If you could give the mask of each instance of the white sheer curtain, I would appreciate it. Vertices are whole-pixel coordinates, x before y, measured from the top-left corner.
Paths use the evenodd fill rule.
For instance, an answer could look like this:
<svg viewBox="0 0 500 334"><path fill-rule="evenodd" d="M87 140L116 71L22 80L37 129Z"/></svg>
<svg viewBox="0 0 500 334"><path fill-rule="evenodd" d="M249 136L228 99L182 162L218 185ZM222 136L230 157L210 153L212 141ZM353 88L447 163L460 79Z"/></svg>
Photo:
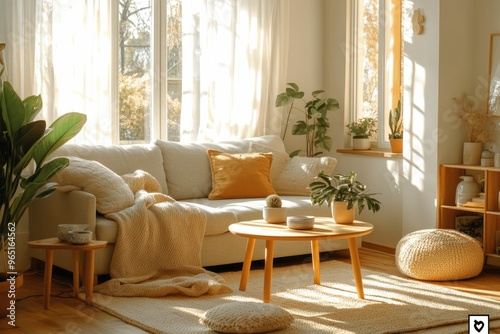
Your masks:
<svg viewBox="0 0 500 334"><path fill-rule="evenodd" d="M21 0L5 0L5 17L11 21L6 23L6 62L8 67L7 80L13 83L21 97L34 94L41 94L44 106L41 115L49 124L63 114L74 111L87 114L87 123L75 140L81 143L116 143L117 139L112 134L119 131L112 131L113 119L112 101L116 98L111 85L111 48L112 44L111 27L111 1L90 0L80 1L58 0Z"/></svg>
<svg viewBox="0 0 500 334"><path fill-rule="evenodd" d="M287 64L288 32L288 0L183 0L183 87L181 139L185 141L208 141L281 133L281 113L274 106L275 97L285 86L285 72ZM6 51L7 77L22 96L41 94L44 102L42 116L49 124L62 114L73 111L85 113L88 118L84 130L73 140L80 143L119 143L117 69L114 49L117 45L117 6L108 0L2 0L3 12L0 16L0 38L6 38Z"/></svg>
<svg viewBox="0 0 500 334"><path fill-rule="evenodd" d="M181 129L181 141L211 141L223 139L241 138L272 133L277 134L281 133L281 115L274 104L277 93L284 88L288 43L288 0L192 0L183 2L183 87Z"/></svg>

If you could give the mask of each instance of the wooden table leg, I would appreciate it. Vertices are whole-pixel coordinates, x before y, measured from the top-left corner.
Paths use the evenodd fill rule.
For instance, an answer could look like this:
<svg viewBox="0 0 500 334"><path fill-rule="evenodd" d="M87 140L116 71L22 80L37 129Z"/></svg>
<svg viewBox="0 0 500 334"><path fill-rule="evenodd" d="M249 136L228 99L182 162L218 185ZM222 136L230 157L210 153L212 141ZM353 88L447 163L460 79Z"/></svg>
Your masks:
<svg viewBox="0 0 500 334"><path fill-rule="evenodd" d="M46 249L46 260L45 264L44 281L44 309L49 309L50 300L51 288L52 272L53 260L54 250L52 249Z"/></svg>
<svg viewBox="0 0 500 334"><path fill-rule="evenodd" d="M269 303L271 294L272 276L273 265L274 247L274 240L266 240L265 261L265 267L264 286L264 290L263 303Z"/></svg>
<svg viewBox="0 0 500 334"><path fill-rule="evenodd" d="M85 276L86 298L86 304L91 306L92 302L93 289L94 281L94 251L93 249L86 251L86 259Z"/></svg>
<svg viewBox="0 0 500 334"><path fill-rule="evenodd" d="M80 278L79 269L80 264L79 261L79 256L80 252L76 250L72 250L73 264L73 283L74 297L78 299L79 287L79 282Z"/></svg>
<svg viewBox="0 0 500 334"><path fill-rule="evenodd" d="M348 242L349 246L351 261L357 292L360 299L364 299L364 293L363 288L361 271L359 258L356 240L356 238L348 238Z"/></svg>
<svg viewBox="0 0 500 334"><path fill-rule="evenodd" d="M239 290L241 291L245 291L246 289L247 284L251 267L251 265L256 239L250 238L248 238L247 243L246 251L243 265L241 278Z"/></svg>
<svg viewBox="0 0 500 334"><path fill-rule="evenodd" d="M320 266L319 245L319 241L317 240L311 240L312 263L313 267L314 277L314 284L320 285Z"/></svg>

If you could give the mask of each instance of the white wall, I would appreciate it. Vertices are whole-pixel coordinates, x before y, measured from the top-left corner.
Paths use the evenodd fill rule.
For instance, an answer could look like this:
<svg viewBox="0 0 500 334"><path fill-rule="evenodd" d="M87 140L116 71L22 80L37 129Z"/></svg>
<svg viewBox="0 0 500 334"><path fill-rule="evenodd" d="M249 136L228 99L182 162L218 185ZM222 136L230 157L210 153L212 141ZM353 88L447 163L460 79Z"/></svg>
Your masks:
<svg viewBox="0 0 500 334"><path fill-rule="evenodd" d="M405 0L412 9L420 8L425 17L424 35L414 36L412 32L404 37L404 124L405 128L404 155L403 159L388 159L340 154L336 153L336 149L345 147L349 137L344 133L349 114L345 108L347 91L345 82L346 68L345 50L348 45L346 35L347 5L349 1L317 0L292 0L290 18L291 25L290 44L289 77L307 91L322 87L308 85L319 83L331 97L339 99L341 110L330 115L331 125L330 135L335 139L331 154L339 160L336 172L346 173L352 170L358 171L359 179L367 183L371 190L381 193L382 209L378 214L365 213L359 218L372 222L375 226L374 232L362 240L389 247L395 247L402 236L414 230L436 227L437 214L436 201L438 181L438 168L440 163L460 163L465 134L460 121L453 117L453 97L458 97L463 93L480 95L485 93L484 83L487 73L489 33L500 32L500 22L497 18L500 11L500 0ZM324 43L305 32L314 31L321 26L324 30ZM291 135L286 140L288 149L302 144L301 139L295 138L291 146ZM315 62L323 59L324 72ZM295 38L301 33L300 42ZM411 21L411 16L403 19Z"/></svg>
<svg viewBox="0 0 500 334"><path fill-rule="evenodd" d="M402 199L400 191L401 159L389 159L369 158L336 153L336 149L343 148L347 139L345 124L348 114L345 108L346 88L345 78L346 70L346 58L345 53L348 46L346 39L346 5L345 1L301 0L291 0L290 5L290 40L288 81L296 82L307 94L312 90L325 89L325 96L335 97L340 102L340 110L331 112L329 116L331 124L330 135L334 141L332 150L329 154L339 159L335 172L346 173L354 169L358 174L358 179L368 184L371 191L381 193L380 199L383 203L383 209L376 214L365 211L359 218L373 223L376 227L373 233L362 240L394 248L401 236ZM298 147L303 147L303 136L292 136L288 134L285 140L288 151L292 151ZM323 33L317 32L318 27L323 29Z"/></svg>

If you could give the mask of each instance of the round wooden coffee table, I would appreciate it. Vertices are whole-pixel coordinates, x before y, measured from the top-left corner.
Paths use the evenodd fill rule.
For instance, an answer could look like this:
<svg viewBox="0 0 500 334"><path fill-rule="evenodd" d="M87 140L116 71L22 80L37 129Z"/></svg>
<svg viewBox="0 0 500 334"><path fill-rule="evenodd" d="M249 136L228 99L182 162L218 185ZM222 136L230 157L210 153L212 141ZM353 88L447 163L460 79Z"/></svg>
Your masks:
<svg viewBox="0 0 500 334"><path fill-rule="evenodd" d="M244 221L230 225L229 229L231 233L248 238L239 289L245 292L249 276L256 238L266 240L264 283L264 291L263 300L266 304L270 302L274 250L274 241L311 241L312 262L315 284L320 284L320 268L319 245L319 240L344 239L348 239L351 261L358 297L364 300L364 295L358 251L357 247L356 238L369 234L373 231L373 225L365 222L355 221L351 224L336 224L333 219L328 217L316 217L314 228L309 230L296 230L290 229L284 224L271 224L262 219L249 221Z"/></svg>

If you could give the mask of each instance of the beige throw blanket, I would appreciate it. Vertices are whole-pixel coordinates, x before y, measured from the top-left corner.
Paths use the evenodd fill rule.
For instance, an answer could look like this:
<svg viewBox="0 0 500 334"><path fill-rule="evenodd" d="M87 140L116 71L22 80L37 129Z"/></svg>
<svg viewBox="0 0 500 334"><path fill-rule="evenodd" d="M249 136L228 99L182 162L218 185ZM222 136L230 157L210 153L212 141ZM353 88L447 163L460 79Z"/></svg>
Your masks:
<svg viewBox="0 0 500 334"><path fill-rule="evenodd" d="M116 221L119 227L117 239L111 263L110 272L112 279L94 288L96 292L117 296L143 296L154 297L175 294L194 296L205 294L231 293L231 288L224 284L224 280L220 275L207 271L201 267L201 248L205 230L206 216L201 210L176 201L172 198L159 192L161 188L157 181L148 173L141 171L122 176L135 195L135 202L132 206L117 212L106 214L105 217Z"/></svg>

